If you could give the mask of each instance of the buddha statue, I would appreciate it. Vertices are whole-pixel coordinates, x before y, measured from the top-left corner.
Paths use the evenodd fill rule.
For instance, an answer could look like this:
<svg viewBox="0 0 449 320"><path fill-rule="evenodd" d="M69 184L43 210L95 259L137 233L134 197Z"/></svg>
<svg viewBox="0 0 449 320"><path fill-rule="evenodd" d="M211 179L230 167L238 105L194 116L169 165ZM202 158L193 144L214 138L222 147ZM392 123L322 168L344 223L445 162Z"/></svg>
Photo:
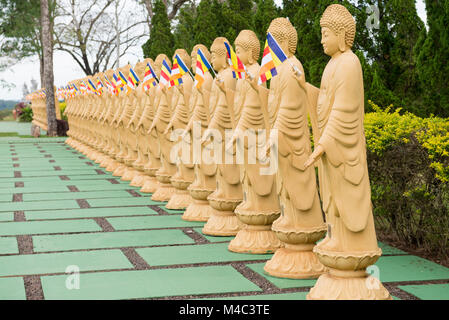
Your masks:
<svg viewBox="0 0 449 320"><path fill-rule="evenodd" d="M139 147L142 148L142 152L145 154L147 159L144 163L143 170L145 174L144 181L142 188L140 191L144 193L154 193L160 185L156 178L156 171L161 167L160 158L160 150L157 133L154 129L150 134L147 133L154 119L156 112L155 98L156 96L157 86L153 86L147 90L144 99L144 109L136 128L139 133ZM150 65L159 79L160 76L160 64L156 66L153 59L146 60Z"/></svg>
<svg viewBox="0 0 449 320"><path fill-rule="evenodd" d="M277 141L271 141L270 146L275 144L278 161L278 169L276 175L276 184L280 202L281 216L273 222L272 229L283 244L266 264L264 268L265 272L273 276L299 279L316 278L326 270L312 251L314 244L325 235L326 229L320 204L317 187L314 168L306 168L304 164L311 152L310 134L308 125L307 110L308 102L306 93L300 86L294 76L294 69L304 73L302 64L294 55L297 45L297 32L287 18L277 18L272 21L268 30L285 53L288 60L277 67L278 75L271 80L270 89L274 93L270 100L269 113L273 114L274 121L273 128L277 133ZM259 86L260 96L265 99L269 96L264 88Z"/></svg>
<svg viewBox="0 0 449 320"><path fill-rule="evenodd" d="M157 135L160 151L160 156L161 166L156 173L156 177L159 183L159 186L155 193L154 192L150 200L157 201L168 201L175 192L176 190L171 183L171 178L176 172L176 164L172 162L170 154L174 144L170 138L171 134L165 132L173 114L172 98L173 90L164 85L160 82L155 95L156 114L150 128L146 134L150 135L155 131ZM155 61L156 69L160 72L164 59L171 69L171 63L168 57L164 53L157 56Z"/></svg>
<svg viewBox="0 0 449 320"><path fill-rule="evenodd" d="M194 165L192 159L192 152L186 157L182 158L182 147L187 148L191 151L189 139L182 139L180 132L183 132L189 122L191 114L191 101L193 83L193 79L189 73L185 73L182 77L182 84L170 88L173 92L172 103L174 110L171 120L166 129L165 134L169 134L174 133L174 137L179 137L175 143L181 146L177 155L177 171L171 178L171 182L176 191L171 197L165 207L169 209L186 209L188 205L193 201L187 189L189 185L193 182L194 176ZM177 53L189 70L191 66L191 58L185 49L176 49L173 59Z"/></svg>
<svg viewBox="0 0 449 320"><path fill-rule="evenodd" d="M191 98L192 107L190 120L185 130L184 136L189 138L192 149L192 158L194 165L194 179L188 188L192 201L183 214L182 219L188 221L207 221L213 210L206 198L216 189L215 171L215 165L204 164L200 161L202 153L202 146L199 142L209 124L211 115L210 102L211 91L213 80L212 76L208 70L204 74L204 81L200 88L193 86ZM192 67L193 73L196 73L196 69L197 53L200 48L207 61L211 61L211 56L207 47L201 44L194 45L191 55Z"/></svg>
<svg viewBox="0 0 449 320"><path fill-rule="evenodd" d="M243 197L242 188L240 181L240 172L239 165L235 163L235 155L234 150L227 150L225 141L226 131L232 131L238 119L235 118L234 103L236 84L236 80L228 63L225 42L230 43L225 37L220 37L215 39L211 47L211 60L212 66L217 73L217 77L213 82L211 99L210 103L211 113L211 120L202 140L205 145L206 153L212 155L211 167L215 170L216 184L216 190L206 198L213 209L212 214L204 226L202 230L204 234L216 236L234 236L241 229L242 224L233 211L241 201ZM202 161L207 162L203 157ZM207 143L208 139L212 141Z"/></svg>
<svg viewBox="0 0 449 320"><path fill-rule="evenodd" d="M370 186L366 155L366 143L364 133L364 90L362 69L359 59L352 51L356 30L355 20L344 6L337 4L328 6L320 21L324 52L331 57L323 73L320 90L305 82L305 78L296 76L297 81L309 97L311 119L314 126L315 151L308 158L304 166L313 170L313 164L318 164L320 189L328 228L327 237L314 248L314 252L329 271L321 276L308 295L307 299L391 299L390 295L378 279L368 275L365 269L376 262L382 252L377 243L372 210Z"/></svg>
<svg viewBox="0 0 449 320"><path fill-rule="evenodd" d="M243 200L235 210L235 214L244 225L229 245L229 250L234 252L260 254L274 252L282 244L271 229L271 224L280 216L280 208L275 186L275 174L264 174L263 168L268 169L269 164L261 163L260 154L265 158L265 141L267 141L270 126L267 111L263 110L257 88L253 88L248 79L239 79L237 85L236 109L241 111L235 134L238 149L242 150L244 163L240 165L240 175L243 191ZM257 62L260 54L260 43L255 33L250 30L242 30L235 41L236 54L247 69L249 76L258 76L260 67Z"/></svg>

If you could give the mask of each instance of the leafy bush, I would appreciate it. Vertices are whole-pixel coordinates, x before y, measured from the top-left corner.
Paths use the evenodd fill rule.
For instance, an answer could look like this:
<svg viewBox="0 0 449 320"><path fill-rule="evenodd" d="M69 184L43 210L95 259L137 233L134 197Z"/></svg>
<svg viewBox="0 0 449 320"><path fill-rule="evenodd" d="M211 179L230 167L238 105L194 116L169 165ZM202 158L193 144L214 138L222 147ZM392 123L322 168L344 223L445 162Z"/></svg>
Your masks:
<svg viewBox="0 0 449 320"><path fill-rule="evenodd" d="M445 258L449 258L448 248L449 244L449 119L433 117L423 119L409 113L401 114L399 109L392 112L390 107L383 111L377 106L370 102L371 106L375 112L366 114L365 119L365 132L367 144L368 163L370 176L374 214L378 230L395 238L410 246L423 249L429 253L435 254Z"/></svg>
<svg viewBox="0 0 449 320"><path fill-rule="evenodd" d="M19 121L22 122L31 122L33 119L33 112L31 108L32 107L26 107L24 108L23 108L21 113L19 116Z"/></svg>
<svg viewBox="0 0 449 320"><path fill-rule="evenodd" d="M61 119L64 120L68 120L66 115L64 114L65 108L66 110L67 105L65 101L61 102L60 101L59 106L61 115Z"/></svg>

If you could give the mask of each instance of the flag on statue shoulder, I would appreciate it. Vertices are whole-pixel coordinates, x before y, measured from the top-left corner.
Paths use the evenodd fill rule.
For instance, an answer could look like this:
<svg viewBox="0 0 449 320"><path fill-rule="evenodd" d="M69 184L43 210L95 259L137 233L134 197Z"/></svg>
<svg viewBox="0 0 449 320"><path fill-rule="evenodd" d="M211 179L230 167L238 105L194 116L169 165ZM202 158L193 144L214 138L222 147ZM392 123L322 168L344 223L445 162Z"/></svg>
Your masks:
<svg viewBox="0 0 449 320"><path fill-rule="evenodd" d="M173 64L171 79L171 86L177 86L183 83L182 76L190 71L183 61L179 54L176 54L174 59Z"/></svg>
<svg viewBox="0 0 449 320"><path fill-rule="evenodd" d="M165 58L162 63L161 70L160 80L159 83L166 86L168 88L172 87L171 86L170 83L171 69L167 62L166 63Z"/></svg>
<svg viewBox="0 0 449 320"><path fill-rule="evenodd" d="M233 49L227 42L224 42L225 46L227 50L227 56L229 65L232 67L233 71L233 77L236 78L238 77L240 79L245 79L247 72L246 66L242 63Z"/></svg>
<svg viewBox="0 0 449 320"><path fill-rule="evenodd" d="M133 90L135 90L139 84L140 83L140 79L139 78L135 72L131 67L130 69L127 83L129 88L130 88Z"/></svg>
<svg viewBox="0 0 449 320"><path fill-rule="evenodd" d="M155 73L150 64L151 63L147 63L143 83L143 87L145 91L148 91L151 87L155 87L157 84L157 78Z"/></svg>
<svg viewBox="0 0 449 320"><path fill-rule="evenodd" d="M117 76L114 72L113 77L115 83L116 95L120 94L118 93L124 90L123 86L118 76Z"/></svg>
<svg viewBox="0 0 449 320"><path fill-rule="evenodd" d="M119 73L119 78L121 86L120 89L122 91L126 90L125 89L125 87L128 91L127 86L128 84L126 78L120 70Z"/></svg>
<svg viewBox="0 0 449 320"><path fill-rule="evenodd" d="M200 48L197 52L196 67L195 81L194 85L199 89L201 87L205 80L205 73L210 69L212 69L212 67L206 58Z"/></svg>
<svg viewBox="0 0 449 320"><path fill-rule="evenodd" d="M260 74L258 83L261 84L265 82L273 77L277 75L277 67L283 63L287 58L284 52L275 39L269 32L267 38L264 49L262 61L262 65L260 69Z"/></svg>

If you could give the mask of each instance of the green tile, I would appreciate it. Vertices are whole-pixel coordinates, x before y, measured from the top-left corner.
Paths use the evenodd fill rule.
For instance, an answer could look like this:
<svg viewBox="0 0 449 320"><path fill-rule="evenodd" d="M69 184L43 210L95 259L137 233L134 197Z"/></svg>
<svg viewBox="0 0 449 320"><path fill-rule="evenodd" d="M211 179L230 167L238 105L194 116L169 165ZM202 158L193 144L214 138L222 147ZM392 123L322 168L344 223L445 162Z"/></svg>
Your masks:
<svg viewBox="0 0 449 320"><path fill-rule="evenodd" d="M89 170L83 169L85 170L77 170L76 172L72 171L64 172L66 171L54 171L56 170L51 171L47 171L43 172L39 170L40 171L21 171L23 177L30 177L51 176L56 176L72 174L76 173L78 175L98 175L96 171L93 169L87 169ZM4 174L0 174L1 177Z"/></svg>
<svg viewBox="0 0 449 320"><path fill-rule="evenodd" d="M137 231L111 232L88 234L57 235L51 236L34 236L33 241L35 252L42 252L71 250L88 249L111 248L116 248L142 246L169 245L178 244L187 244L194 243L194 240L186 235L180 230L169 230Z"/></svg>
<svg viewBox="0 0 449 320"><path fill-rule="evenodd" d="M194 230L201 234L204 237L209 241L212 242L230 242L230 241L235 238L233 236L229 237L218 237L206 235L202 233L202 231L203 227L197 227L199 228L194 228Z"/></svg>
<svg viewBox="0 0 449 320"><path fill-rule="evenodd" d="M204 245L182 246L146 248L136 249L139 254L152 266L160 266L182 264L189 264L215 262L241 261L270 259L272 255L261 255L241 254L228 251L228 243L223 244L208 244Z"/></svg>
<svg viewBox="0 0 449 320"><path fill-rule="evenodd" d="M13 198L12 194L0 194L0 202L12 202L12 198Z"/></svg>
<svg viewBox="0 0 449 320"><path fill-rule="evenodd" d="M23 278L0 278L0 300L26 300L25 286L24 285Z"/></svg>
<svg viewBox="0 0 449 320"><path fill-rule="evenodd" d="M75 232L85 232L102 231L101 227L93 220L69 220L65 221L38 221L16 222L0 222L0 235L13 235L36 234L58 233Z"/></svg>
<svg viewBox="0 0 449 320"><path fill-rule="evenodd" d="M14 221L14 213L12 212L0 212L0 222L13 221Z"/></svg>
<svg viewBox="0 0 449 320"><path fill-rule="evenodd" d="M153 205L161 203L159 202L155 202L151 200L150 196L145 196L147 197L117 198L94 199L88 200L88 201L92 208L93 207L105 207L126 206L152 205Z"/></svg>
<svg viewBox="0 0 449 320"><path fill-rule="evenodd" d="M254 271L264 277L270 282L276 286L281 289L293 288L308 287L312 287L316 284L316 279L304 279L306 280L279 278L267 275L263 269L266 263L257 263L255 264L248 264L247 266Z"/></svg>
<svg viewBox="0 0 449 320"><path fill-rule="evenodd" d="M42 193L43 191L48 192L57 192L64 191L68 190L66 186L61 185L49 186L45 186L45 188L39 187L41 186L31 187L26 187L26 183L25 182L25 187L22 188L0 189L0 194L4 194L23 193Z"/></svg>
<svg viewBox="0 0 449 320"><path fill-rule="evenodd" d="M278 294L260 295L261 294L253 295L246 295L231 297L210 298L200 299L203 300L306 300L306 296L309 292L297 292L293 293L286 293Z"/></svg>
<svg viewBox="0 0 449 320"><path fill-rule="evenodd" d="M180 216L166 216L158 216L136 217L110 218L107 219L112 226L117 230L149 229L166 228L193 227L205 224L202 222L190 222L182 220Z"/></svg>
<svg viewBox="0 0 449 320"><path fill-rule="evenodd" d="M397 286L401 289L423 300L449 300L449 284L428 284L426 285L411 285Z"/></svg>
<svg viewBox="0 0 449 320"><path fill-rule="evenodd" d="M52 200L60 200L83 199L108 198L121 198L132 197L132 195L127 192L123 190L111 191L100 191L78 192L71 192L67 190L67 192L45 193L39 193L23 194L23 201L27 201ZM2 198L0 194L0 201Z"/></svg>
<svg viewBox="0 0 449 320"><path fill-rule="evenodd" d="M121 251L122 250L104 250L96 251L74 252L54 253L6 256L0 257L0 276L26 275L37 274L65 273L67 267L73 265L78 266L80 271L106 270L113 269L126 269L133 268L133 266Z"/></svg>
<svg viewBox="0 0 449 320"><path fill-rule="evenodd" d="M381 256L376 265L379 269L379 274L381 282L417 281L449 279L449 268L440 265L422 258L414 256Z"/></svg>
<svg viewBox="0 0 449 320"><path fill-rule="evenodd" d="M14 237L4 237L0 238L0 254L10 254L19 253L17 241L18 240Z"/></svg>
<svg viewBox="0 0 449 320"><path fill-rule="evenodd" d="M95 183L92 183L84 185L80 185L77 183L73 184L80 190L78 191L97 191L101 190L102 191L115 190L119 190L138 189L124 184L112 184L108 182L103 185L99 185ZM2 188L1 190L0 188L0 194L1 192Z"/></svg>
<svg viewBox="0 0 449 320"><path fill-rule="evenodd" d="M382 254L385 255L407 255L408 253L401 250L388 245L381 242L378 243L379 246L382 250Z"/></svg>
<svg viewBox="0 0 449 320"><path fill-rule="evenodd" d="M82 209L60 210L31 211L25 213L26 219L28 220L63 219L84 218L107 217L122 216L145 215L157 215L157 212L150 208L146 207L127 207L125 208L119 207L115 208L90 208Z"/></svg>
<svg viewBox="0 0 449 320"><path fill-rule="evenodd" d="M164 206L166 205L160 205L159 207L165 211L166 212L170 214L183 214L185 210L180 210L168 209Z"/></svg>
<svg viewBox="0 0 449 320"><path fill-rule="evenodd" d="M111 272L80 274L80 290L67 290L65 283L67 276L45 276L41 278L44 294L47 299L121 299L148 298L221 293L256 291L262 290L230 266L213 266L209 267L171 269L133 271Z"/></svg>
<svg viewBox="0 0 449 320"><path fill-rule="evenodd" d="M78 203L74 200L55 200L53 201L36 201L24 202L4 203L0 203L0 211L25 211L33 210L56 209L72 209L79 208Z"/></svg>

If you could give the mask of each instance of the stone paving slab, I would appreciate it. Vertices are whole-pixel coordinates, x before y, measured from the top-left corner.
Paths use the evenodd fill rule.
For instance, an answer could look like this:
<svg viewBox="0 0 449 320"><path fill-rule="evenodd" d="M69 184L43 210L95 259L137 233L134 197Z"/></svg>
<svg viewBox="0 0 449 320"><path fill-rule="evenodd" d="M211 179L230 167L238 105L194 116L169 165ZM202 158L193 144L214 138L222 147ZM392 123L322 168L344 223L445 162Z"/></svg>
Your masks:
<svg viewBox="0 0 449 320"><path fill-rule="evenodd" d="M151 194L145 194L121 180L61 142L66 139L16 139L0 140L0 299L86 299L185 298L192 299L303 300L316 281L312 279L300 280L274 278L263 271L264 264L272 255L250 255L230 252L227 248L232 237L213 237L202 234L203 222L189 222L181 220L182 210L168 210L165 203L150 201ZM381 281L395 290L395 299L449 299L449 269L379 242L384 254L376 264ZM68 290L66 268L74 265L80 269L80 290ZM23 279L31 276L37 289Z"/></svg>

